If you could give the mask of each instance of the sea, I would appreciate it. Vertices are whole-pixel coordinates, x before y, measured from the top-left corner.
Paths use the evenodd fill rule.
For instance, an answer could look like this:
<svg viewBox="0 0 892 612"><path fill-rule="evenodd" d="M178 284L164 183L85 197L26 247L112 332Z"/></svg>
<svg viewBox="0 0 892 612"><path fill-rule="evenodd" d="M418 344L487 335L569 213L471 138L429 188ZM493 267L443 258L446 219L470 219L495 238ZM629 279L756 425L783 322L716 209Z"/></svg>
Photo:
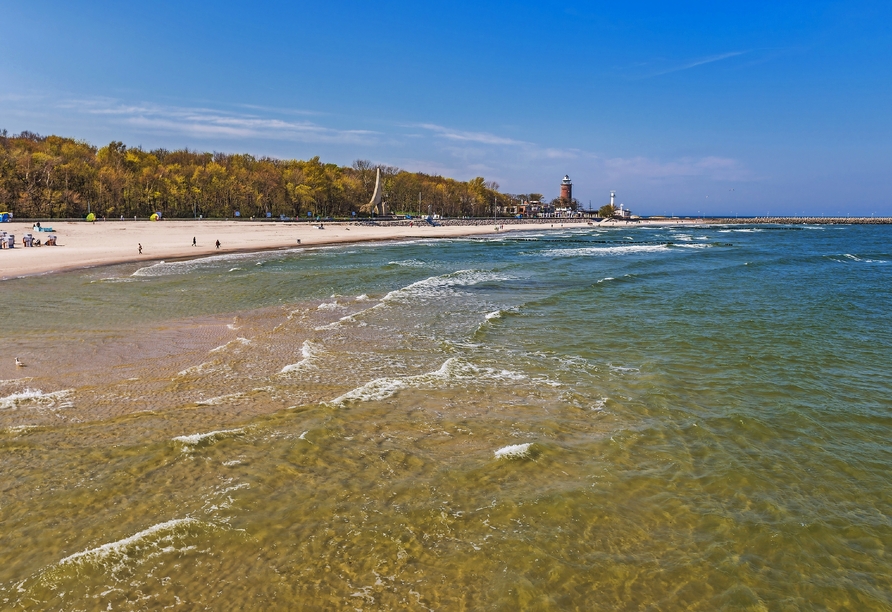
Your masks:
<svg viewBox="0 0 892 612"><path fill-rule="evenodd" d="M664 227L548 227L465 239L405 240L119 265L2 281L0 397L0 610L892 610L892 226L708 225Z"/></svg>

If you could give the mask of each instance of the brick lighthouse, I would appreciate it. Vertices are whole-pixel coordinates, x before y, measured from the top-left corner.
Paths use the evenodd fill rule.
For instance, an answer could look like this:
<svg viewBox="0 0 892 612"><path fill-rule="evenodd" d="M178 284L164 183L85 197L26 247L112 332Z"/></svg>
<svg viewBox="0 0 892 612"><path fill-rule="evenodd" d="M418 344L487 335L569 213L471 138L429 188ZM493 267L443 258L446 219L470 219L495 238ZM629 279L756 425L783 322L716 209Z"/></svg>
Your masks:
<svg viewBox="0 0 892 612"><path fill-rule="evenodd" d="M560 197L563 202L568 206L572 204L572 182L569 177L569 175L565 175L561 183Z"/></svg>

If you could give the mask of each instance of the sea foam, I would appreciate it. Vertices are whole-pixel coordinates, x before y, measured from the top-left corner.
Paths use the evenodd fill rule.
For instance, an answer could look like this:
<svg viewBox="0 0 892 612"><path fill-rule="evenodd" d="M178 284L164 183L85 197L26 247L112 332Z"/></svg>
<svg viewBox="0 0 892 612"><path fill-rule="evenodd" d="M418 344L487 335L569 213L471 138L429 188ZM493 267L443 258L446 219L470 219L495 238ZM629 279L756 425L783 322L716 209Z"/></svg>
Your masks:
<svg viewBox="0 0 892 612"><path fill-rule="evenodd" d="M439 297L446 293L453 293L457 287L471 286L486 282L510 280L509 276L489 271L475 270L461 270L452 273L429 277L410 284L405 287L390 292L382 298L382 303L397 302L411 302L421 299L426 299Z"/></svg>
<svg viewBox="0 0 892 612"><path fill-rule="evenodd" d="M545 256L558 257L595 256L618 256L630 254L667 251L669 246L660 244L662 245L630 245L599 247L586 247L562 249L553 249L542 251L541 255Z"/></svg>
<svg viewBox="0 0 892 612"><path fill-rule="evenodd" d="M214 353L223 351L231 347L235 347L244 346L250 344L250 340L242 337L237 337L237 338L223 345L214 348L209 351L209 353Z"/></svg>
<svg viewBox="0 0 892 612"><path fill-rule="evenodd" d="M506 446L494 451L494 455L498 460L503 458L510 459L524 458L529 456L532 443L523 443L519 444Z"/></svg>
<svg viewBox="0 0 892 612"><path fill-rule="evenodd" d="M180 436L175 437L171 440L182 443L184 452L198 446L209 445L221 440L238 436L244 435L245 431L242 427L237 429L210 431L211 432Z"/></svg>
<svg viewBox="0 0 892 612"><path fill-rule="evenodd" d="M295 363L284 366L279 374L284 374L301 371L306 369L315 367L312 361L314 357L321 353L320 345L309 340L305 340L302 345L301 351L302 359Z"/></svg>
<svg viewBox="0 0 892 612"><path fill-rule="evenodd" d="M130 550L140 548L155 536L168 536L164 540L172 537L177 529L182 527L200 525L201 521L191 518L185 518L172 520L157 524L126 538L91 549L75 553L57 562L60 566L87 561L96 563L104 561L109 558L126 556ZM153 546L163 549L167 549L155 542Z"/></svg>
<svg viewBox="0 0 892 612"><path fill-rule="evenodd" d="M27 406L35 406L49 407L58 405L58 407L70 407L71 404L70 399L73 394L72 390L63 390L54 392L46 393L40 390L27 388L22 391L0 398L0 409L14 409Z"/></svg>
<svg viewBox="0 0 892 612"><path fill-rule="evenodd" d="M439 387L453 382L482 380L493 381L516 381L528 378L523 374L509 370L476 366L458 358L449 358L437 370L417 375L400 378L381 378L373 380L326 403L333 406L342 406L350 402L363 401L376 401L388 398L405 388Z"/></svg>

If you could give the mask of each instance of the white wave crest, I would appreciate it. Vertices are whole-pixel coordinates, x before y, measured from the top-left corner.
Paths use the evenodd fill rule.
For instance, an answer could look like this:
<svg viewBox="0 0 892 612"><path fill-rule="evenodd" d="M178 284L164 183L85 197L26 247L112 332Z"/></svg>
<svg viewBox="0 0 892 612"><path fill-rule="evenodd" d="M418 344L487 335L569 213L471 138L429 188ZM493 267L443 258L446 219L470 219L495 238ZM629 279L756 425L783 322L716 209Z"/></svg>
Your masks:
<svg viewBox="0 0 892 612"><path fill-rule="evenodd" d="M240 393L227 394L210 398L203 400L197 401L195 405L209 406L222 404L226 402L230 402L244 398L246 395L240 392Z"/></svg>
<svg viewBox="0 0 892 612"><path fill-rule="evenodd" d="M130 550L147 545L152 536L161 535L161 541L152 543L152 547L162 550L167 549L178 528L202 524L198 520L191 518L183 518L160 523L126 538L91 549L75 553L57 562L59 566L77 563L88 562L98 563L111 558L125 558Z"/></svg>
<svg viewBox="0 0 892 612"><path fill-rule="evenodd" d="M223 430L174 437L172 440L180 443L184 446L184 450L201 445L205 445L212 444L221 440L238 436L244 435L245 431L242 427L237 429Z"/></svg>
<svg viewBox="0 0 892 612"><path fill-rule="evenodd" d="M622 246L594 247L586 247L563 249L557 249L545 250L540 254L544 256L561 257L590 256L617 256L638 253L657 252L669 250L667 245L624 245Z"/></svg>
<svg viewBox="0 0 892 612"><path fill-rule="evenodd" d="M27 388L22 391L0 398L0 409L14 409L22 407L34 406L47 407L70 407L71 403L70 399L73 394L73 390L63 390L54 392L46 393L40 390Z"/></svg>
<svg viewBox="0 0 892 612"><path fill-rule="evenodd" d="M860 262L865 263L887 263L887 260L878 260L860 257L855 255L846 253L842 256L852 261Z"/></svg>
<svg viewBox="0 0 892 612"><path fill-rule="evenodd" d="M328 403L333 406L342 406L350 402L359 401L377 401L393 396L398 391L406 386L405 381L401 379L387 378L381 378L369 382L338 397Z"/></svg>
<svg viewBox="0 0 892 612"><path fill-rule="evenodd" d="M328 404L334 406L342 406L349 402L358 401L378 401L392 396L402 389L409 388L418 388L428 386L440 387L444 382L481 380L496 381L502 381L506 380L515 381L526 379L525 375L509 370L501 370L493 368L482 368L469 363L458 358L450 358L445 361L438 370L422 374L401 378L381 378L371 381L332 400Z"/></svg>
<svg viewBox="0 0 892 612"><path fill-rule="evenodd" d="M177 377L193 376L213 374L223 372L230 369L228 365L222 364L217 361L210 362L205 362L185 369L177 373Z"/></svg>
<svg viewBox="0 0 892 612"><path fill-rule="evenodd" d="M171 262L162 261L139 269L132 273L131 276L138 277L156 277L186 274L203 268L207 269L211 269L222 262L237 261L256 258L258 254L250 253L230 253L232 254L218 255L183 261Z"/></svg>
<svg viewBox="0 0 892 612"><path fill-rule="evenodd" d="M429 277L413 283L405 287L390 292L382 298L382 303L393 302L410 302L418 299L433 298L441 296L445 293L454 292L456 287L471 286L486 282L511 280L509 276L489 271L473 270L462 270L442 275Z"/></svg>
<svg viewBox="0 0 892 612"><path fill-rule="evenodd" d="M529 456L532 443L519 444L506 446L494 451L494 454L497 459L505 458L510 459L524 458Z"/></svg>
<svg viewBox="0 0 892 612"><path fill-rule="evenodd" d="M485 315L486 320L490 320L494 319L501 318L503 312L499 311L495 311L489 313Z"/></svg>
<svg viewBox="0 0 892 612"><path fill-rule="evenodd" d="M336 301L329 303L323 303L318 305L317 310L331 310L342 309L346 307Z"/></svg>
<svg viewBox="0 0 892 612"><path fill-rule="evenodd" d="M237 338L223 345L217 347L210 350L209 353L213 353L223 351L230 347L235 347L242 346L250 344L250 340L242 337L237 337Z"/></svg>
<svg viewBox="0 0 892 612"><path fill-rule="evenodd" d="M356 323L357 321L355 317L365 311L361 311L350 315L346 315L331 323L321 326L314 327L314 331L323 331L336 329L348 323ZM360 323L360 326L364 326L364 323Z"/></svg>
<svg viewBox="0 0 892 612"><path fill-rule="evenodd" d="M17 435L26 434L32 431L38 430L43 428L41 426L33 425L20 425L9 427L3 430L6 434Z"/></svg>
<svg viewBox="0 0 892 612"><path fill-rule="evenodd" d="M279 374L285 374L293 372L297 372L305 369L315 367L311 360L321 353L321 345L320 345L309 340L305 340L302 345L301 351L302 359L295 363L284 366Z"/></svg>

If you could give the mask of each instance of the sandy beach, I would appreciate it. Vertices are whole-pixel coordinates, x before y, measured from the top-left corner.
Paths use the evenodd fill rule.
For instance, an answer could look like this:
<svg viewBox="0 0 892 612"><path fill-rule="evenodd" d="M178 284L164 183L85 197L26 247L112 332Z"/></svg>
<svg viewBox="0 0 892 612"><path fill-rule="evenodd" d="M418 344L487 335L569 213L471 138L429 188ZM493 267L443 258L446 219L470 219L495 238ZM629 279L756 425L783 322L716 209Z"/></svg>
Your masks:
<svg viewBox="0 0 892 612"><path fill-rule="evenodd" d="M436 227L423 222L412 225L340 223L324 223L321 230L317 224L281 222L203 220L149 222L108 220L91 223L83 221L46 221L43 227L51 227L58 238L58 246L22 247L22 237L29 233L44 242L50 233L33 231L31 222L3 223L0 229L15 236L15 249L0 249L0 278L4 279L127 262L163 260L198 257L229 252L244 252L286 248L307 247L350 242L428 238L449 238L497 233L496 224L483 222L454 225L448 222ZM504 231L542 230L570 226L587 226L589 221L549 220L538 223L515 223L504 219ZM217 239L221 244L220 250L215 247ZM191 246L194 237L198 246Z"/></svg>

